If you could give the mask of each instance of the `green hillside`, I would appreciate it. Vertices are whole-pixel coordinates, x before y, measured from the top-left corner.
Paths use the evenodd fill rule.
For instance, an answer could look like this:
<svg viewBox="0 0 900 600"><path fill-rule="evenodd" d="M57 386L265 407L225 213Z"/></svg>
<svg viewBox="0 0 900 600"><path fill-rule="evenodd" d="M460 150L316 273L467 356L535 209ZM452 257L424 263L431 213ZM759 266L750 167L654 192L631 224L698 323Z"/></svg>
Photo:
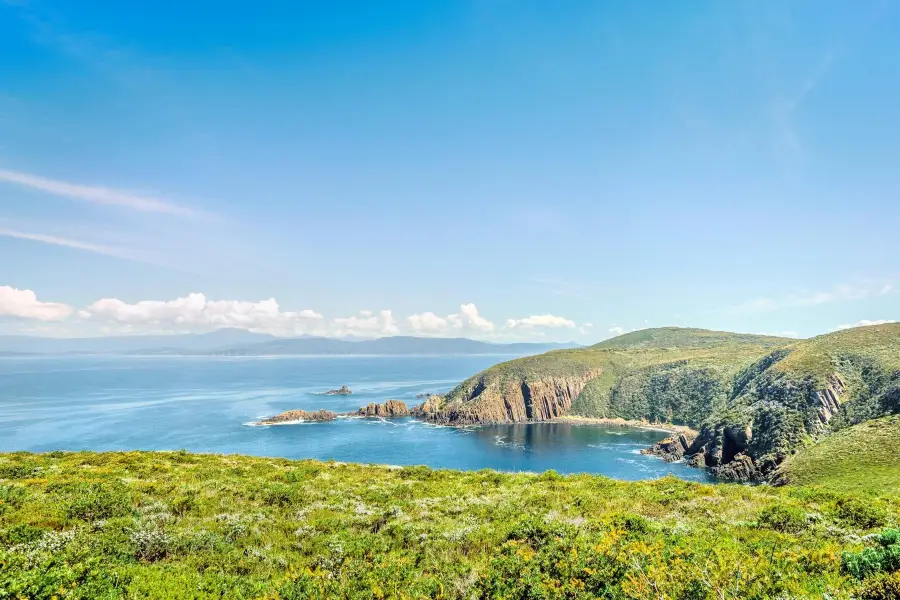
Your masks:
<svg viewBox="0 0 900 600"><path fill-rule="evenodd" d="M877 540L889 540L900 516L898 497L874 496L862 501L840 492L804 488L694 484L670 478L629 484L597 476L444 471L418 467L397 468L234 456L128 452L130 453L0 454L0 598L59 599L187 599L474 598L538 599L575 598L647 599L890 598L893 566ZM888 529L881 539L867 536Z"/></svg>
<svg viewBox="0 0 900 600"><path fill-rule="evenodd" d="M825 436L819 442L804 449L781 465L778 478L781 483L819 485L848 492L863 493L875 491L900 497L900 464L897 453L900 442L900 414L867 421Z"/></svg>
<svg viewBox="0 0 900 600"><path fill-rule="evenodd" d="M617 418L686 425L701 431L690 453L697 464L709 466L721 476L742 479L765 477L796 450L831 431L884 415L900 411L900 323L849 329L805 340L680 328L651 329L629 333L585 349L563 350L503 363L469 378L445 397L431 401L422 415L436 421L457 424L518 420L535 416L535 410L526 405L538 395L542 406L550 406L540 416L565 414L588 417Z"/></svg>

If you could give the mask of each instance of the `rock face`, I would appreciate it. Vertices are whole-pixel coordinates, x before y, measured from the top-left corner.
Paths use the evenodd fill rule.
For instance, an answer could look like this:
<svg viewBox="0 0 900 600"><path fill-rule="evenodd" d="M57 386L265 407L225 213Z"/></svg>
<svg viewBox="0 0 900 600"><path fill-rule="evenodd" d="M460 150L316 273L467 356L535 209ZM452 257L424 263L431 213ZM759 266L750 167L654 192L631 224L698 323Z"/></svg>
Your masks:
<svg viewBox="0 0 900 600"><path fill-rule="evenodd" d="M827 424L831 419L840 409L841 401L841 397L844 393L845 388L845 384L837 374L833 374L829 379L828 384L824 389L815 392L815 396L814 401L817 405L817 412L820 420L823 424Z"/></svg>
<svg viewBox="0 0 900 600"><path fill-rule="evenodd" d="M324 395L349 395L353 393L345 384L338 389L328 390Z"/></svg>
<svg viewBox="0 0 900 600"><path fill-rule="evenodd" d="M698 434L691 432L680 432L655 444L651 447L641 451L644 454L657 456L662 458L667 462L674 462L682 460L691 448Z"/></svg>
<svg viewBox="0 0 900 600"><path fill-rule="evenodd" d="M410 416L410 412L405 403L397 400L389 400L382 404L371 403L366 406L359 408L355 414L358 416L371 417L380 417L389 418Z"/></svg>
<svg viewBox="0 0 900 600"><path fill-rule="evenodd" d="M600 371L591 371L582 376L562 377L526 378L504 382L490 381L484 376L472 382L469 390L460 390L451 400L441 396L431 396L424 403L413 410L414 416L433 422L455 425L463 425L544 421L568 414L573 402L589 380L598 375Z"/></svg>
<svg viewBox="0 0 900 600"><path fill-rule="evenodd" d="M338 415L332 411L322 410L315 411L295 410L290 410L259 421L260 424L273 424L297 422L322 422L334 420Z"/></svg>

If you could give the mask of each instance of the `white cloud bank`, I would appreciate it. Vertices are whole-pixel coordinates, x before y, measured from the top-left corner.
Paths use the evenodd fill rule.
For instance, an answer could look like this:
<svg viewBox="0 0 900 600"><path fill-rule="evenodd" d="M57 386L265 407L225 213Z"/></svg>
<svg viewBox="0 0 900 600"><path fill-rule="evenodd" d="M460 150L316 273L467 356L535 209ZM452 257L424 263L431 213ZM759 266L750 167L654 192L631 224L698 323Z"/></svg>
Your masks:
<svg viewBox="0 0 900 600"><path fill-rule="evenodd" d="M115 298L100 299L78 313L82 319L129 326L135 329L150 329L164 331L186 331L207 330L226 327L234 327L280 335L297 335L309 332L322 323L323 316L311 310L293 311L282 311L274 298L257 302L235 301L210 301L201 293L192 293L185 297L169 301L142 301L130 304Z"/></svg>
<svg viewBox="0 0 900 600"><path fill-rule="evenodd" d="M126 207L138 211L164 213L182 216L199 216L198 211L144 194L95 186L84 185L42 177L37 175L4 169L0 169L0 181L55 195L93 203Z"/></svg>
<svg viewBox="0 0 900 600"><path fill-rule="evenodd" d="M895 320L861 320L857 322L852 324L846 324L838 326L834 331L842 330L859 327L868 326L888 324L898 322Z"/></svg>
<svg viewBox="0 0 900 600"><path fill-rule="evenodd" d="M491 334L495 329L495 324L479 314L477 307L472 302L460 305L459 312L442 317L430 311L411 315L407 317L406 322L411 332L417 335L432 336L441 336L451 334L459 335L470 334Z"/></svg>
<svg viewBox="0 0 900 600"><path fill-rule="evenodd" d="M401 332L397 326L391 310L382 310L377 315L368 310L360 311L358 315L345 318L335 318L332 322L333 328L328 334L338 337L353 335L363 337L372 337L396 335Z"/></svg>
<svg viewBox="0 0 900 600"><path fill-rule="evenodd" d="M573 320L549 314L506 320L506 327L498 327L482 315L473 303L461 304L458 312L443 317L429 311L411 315L398 322L391 310L372 311L362 310L351 316L328 319L314 310L284 310L274 298L258 301L211 300L201 293L193 293L171 300L146 300L130 303L114 297L100 299L77 311L66 304L39 301L34 291L0 286L0 316L43 321L66 321L74 327L113 334L168 333L200 333L222 328L235 328L287 337L306 334L330 337L354 336L368 338L407 334L421 336L449 336L491 339L524 339L544 336L542 329L558 328L575 330L586 335L594 325L584 322L579 328Z"/></svg>
<svg viewBox="0 0 900 600"><path fill-rule="evenodd" d="M0 317L9 317L42 321L60 321L65 319L73 313L73 309L68 305L60 303L39 301L35 293L30 290L22 290L7 286L0 286Z"/></svg>

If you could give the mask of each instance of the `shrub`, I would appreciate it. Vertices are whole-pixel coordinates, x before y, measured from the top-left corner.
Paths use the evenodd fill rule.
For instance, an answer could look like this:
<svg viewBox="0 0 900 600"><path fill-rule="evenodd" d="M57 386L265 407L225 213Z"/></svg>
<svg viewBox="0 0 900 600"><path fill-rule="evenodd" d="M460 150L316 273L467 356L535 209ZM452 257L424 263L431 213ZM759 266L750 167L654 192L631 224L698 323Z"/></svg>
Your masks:
<svg viewBox="0 0 900 600"><path fill-rule="evenodd" d="M874 499L863 499L855 498L845 498L838 501L837 506L837 515L839 519L851 525L865 529L871 529L885 525L887 520L887 514L886 510L877 504Z"/></svg>
<svg viewBox="0 0 900 600"><path fill-rule="evenodd" d="M650 521L639 515L628 513L617 515L613 521L613 523L617 528L622 529L628 532L640 534L649 532L651 527Z"/></svg>
<svg viewBox="0 0 900 600"><path fill-rule="evenodd" d="M35 474L38 469L35 467L30 465L16 464L4 464L0 466L0 479L24 479L30 477Z"/></svg>
<svg viewBox="0 0 900 600"><path fill-rule="evenodd" d="M20 524L5 532L0 532L0 541L8 545L25 544L35 542L39 540L43 537L44 533L43 529L26 524Z"/></svg>
<svg viewBox="0 0 900 600"><path fill-rule="evenodd" d="M71 519L80 519L86 521L91 521L127 515L131 512L131 506L130 499L124 487L120 485L114 485L99 483L83 483L73 486L65 515Z"/></svg>
<svg viewBox="0 0 900 600"><path fill-rule="evenodd" d="M784 533L797 533L807 528L807 521L805 513L800 509L795 507L781 504L776 504L766 508L760 513L759 520L759 526Z"/></svg>
<svg viewBox="0 0 900 600"><path fill-rule="evenodd" d="M900 530L889 529L874 538L877 545L872 548L868 548L860 552L845 552L842 556L842 569L859 580L878 573L888 573L900 571Z"/></svg>
<svg viewBox="0 0 900 600"><path fill-rule="evenodd" d="M196 505L196 495L193 493L188 493L175 497L172 501L170 506L172 513L178 516L183 516L192 510Z"/></svg>
<svg viewBox="0 0 900 600"><path fill-rule="evenodd" d="M27 494L26 490L21 487L9 484L0 484L0 516L4 513L7 508L17 508L21 506Z"/></svg>
<svg viewBox="0 0 900 600"><path fill-rule="evenodd" d="M295 489L289 486L281 484L277 484L266 489L263 494L263 502L269 506L288 506L296 501L296 494Z"/></svg>
<svg viewBox="0 0 900 600"><path fill-rule="evenodd" d="M862 587L858 596L862 600L895 600L900 597L900 573L892 573L879 575L870 580L866 581Z"/></svg>

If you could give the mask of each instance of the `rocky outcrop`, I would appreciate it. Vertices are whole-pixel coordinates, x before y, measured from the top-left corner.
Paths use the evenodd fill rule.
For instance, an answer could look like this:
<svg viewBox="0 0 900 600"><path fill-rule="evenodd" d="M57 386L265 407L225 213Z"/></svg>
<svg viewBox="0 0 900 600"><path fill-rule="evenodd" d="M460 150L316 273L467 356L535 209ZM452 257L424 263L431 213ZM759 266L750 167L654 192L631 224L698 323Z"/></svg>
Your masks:
<svg viewBox="0 0 900 600"><path fill-rule="evenodd" d="M350 395L353 393L345 384L338 389L335 389L325 392L325 395Z"/></svg>
<svg viewBox="0 0 900 600"><path fill-rule="evenodd" d="M686 454L690 451L697 436L695 432L685 431L671 436L655 444L650 448L640 451L644 454L656 456L662 458L667 462L676 462L682 460Z"/></svg>
<svg viewBox="0 0 900 600"><path fill-rule="evenodd" d="M833 374L828 380L828 384L824 389L815 391L813 401L816 406L819 418L822 423L826 424L839 412L841 403L841 397L844 393L845 385L841 378L837 374Z"/></svg>
<svg viewBox="0 0 900 600"><path fill-rule="evenodd" d="M322 422L331 421L337 418L338 414L334 412L326 410L311 411L299 410L290 410L274 416L260 420L258 424L266 425L302 422Z"/></svg>
<svg viewBox="0 0 900 600"><path fill-rule="evenodd" d="M447 397L433 396L414 410L414 416L433 422L455 425L464 425L547 421L567 414L573 402L590 379L600 374L599 370L585 372L583 376L510 379L504 383L484 375L467 382Z"/></svg>
<svg viewBox="0 0 900 600"><path fill-rule="evenodd" d="M711 471L714 475L723 480L739 482L748 482L762 480L762 475L751 457L745 453L741 452L728 462L716 467L712 467Z"/></svg>
<svg viewBox="0 0 900 600"><path fill-rule="evenodd" d="M364 407L360 407L356 413L357 416L370 417L382 417L386 418L405 417L411 414L405 403L397 400L389 400L382 404L371 403Z"/></svg>

